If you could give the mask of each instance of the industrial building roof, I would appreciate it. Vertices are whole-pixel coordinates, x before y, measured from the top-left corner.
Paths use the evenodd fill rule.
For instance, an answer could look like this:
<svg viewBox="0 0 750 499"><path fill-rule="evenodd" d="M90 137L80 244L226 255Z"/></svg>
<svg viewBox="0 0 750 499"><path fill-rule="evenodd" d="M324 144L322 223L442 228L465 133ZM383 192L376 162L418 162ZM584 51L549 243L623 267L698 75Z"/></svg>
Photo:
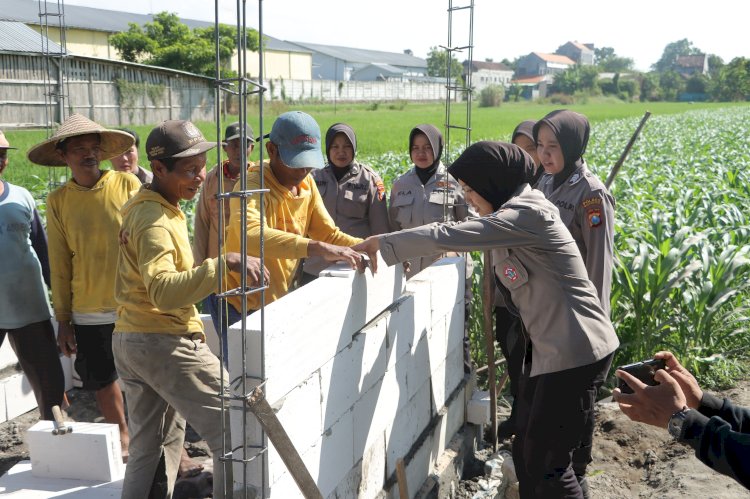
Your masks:
<svg viewBox="0 0 750 499"><path fill-rule="evenodd" d="M22 22L0 20L0 51L4 52L37 53L63 54L61 46L45 37L46 47L42 44L43 39L39 32L35 31L31 28Z"/></svg>
<svg viewBox="0 0 750 499"><path fill-rule="evenodd" d="M290 42L301 47L341 60L354 63L381 63L401 67L406 66L426 68L427 64L426 60L410 55L403 53L396 53L356 48L298 42Z"/></svg>

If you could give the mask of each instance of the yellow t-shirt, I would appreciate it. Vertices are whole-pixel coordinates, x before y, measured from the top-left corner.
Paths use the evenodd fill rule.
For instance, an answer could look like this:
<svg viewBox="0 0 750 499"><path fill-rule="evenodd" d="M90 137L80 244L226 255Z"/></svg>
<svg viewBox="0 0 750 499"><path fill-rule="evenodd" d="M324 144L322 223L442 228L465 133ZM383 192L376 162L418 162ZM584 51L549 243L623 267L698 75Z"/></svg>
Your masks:
<svg viewBox="0 0 750 499"><path fill-rule="evenodd" d="M199 267L193 267L193 257L184 213L179 208L168 203L163 197L144 186L122 209L123 216L122 229L124 242L120 245L117 275L114 288L119 313L114 330L120 333L161 333L172 334L203 333L203 326L194 304L209 295L217 286L217 259L206 259Z"/></svg>
<svg viewBox="0 0 750 499"><path fill-rule="evenodd" d="M53 307L57 321L69 321L73 311L83 314L109 312L116 308L114 297L114 283L117 266L118 244L118 235L122 218L119 210L140 186L139 179L130 173L104 171L95 185L91 188L82 187L72 179L48 195L47 202L47 224Z"/></svg>
<svg viewBox="0 0 750 499"><path fill-rule="evenodd" d="M269 304L286 294L300 259L308 256L308 244L312 240L343 246L352 246L362 240L342 233L328 213L311 174L307 175L298 187L298 196L294 195L277 181L269 165L263 165L265 187L271 191L264 195L264 220L263 229L265 265L270 273L269 288L265 290L265 303ZM247 255L260 257L260 193L248 198L246 211L247 223ZM226 252L239 252L241 239L241 203L239 198L230 198L230 219L226 243ZM247 189L260 189L260 169L248 172ZM225 277L226 290L240 287L240 275L230 271ZM260 309L260 294L248 294L248 310ZM241 297L229 297L228 301L239 311L241 306ZM235 191L241 188L238 182Z"/></svg>

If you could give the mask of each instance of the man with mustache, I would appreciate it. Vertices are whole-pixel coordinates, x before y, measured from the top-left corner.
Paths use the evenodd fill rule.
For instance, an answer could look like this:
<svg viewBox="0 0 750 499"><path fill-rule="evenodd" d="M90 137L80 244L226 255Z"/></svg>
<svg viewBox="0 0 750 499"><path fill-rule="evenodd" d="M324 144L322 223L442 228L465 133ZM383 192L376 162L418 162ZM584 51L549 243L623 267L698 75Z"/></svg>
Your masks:
<svg viewBox="0 0 750 499"><path fill-rule="evenodd" d="M141 187L138 178L129 173L100 169L100 162L123 153L133 145L135 139L126 132L107 129L79 114L74 114L65 120L52 137L31 148L28 153L28 160L43 166L68 166L72 177L64 184L49 194L47 200L47 219L53 307L58 326L58 345L66 357L76 353L75 368L82 381L83 389L95 391L97 405L106 422L119 425L123 459L127 458L129 439L122 394L118 384L111 343L114 324L117 316L114 290L119 244L118 235L122 218L119 209Z"/></svg>

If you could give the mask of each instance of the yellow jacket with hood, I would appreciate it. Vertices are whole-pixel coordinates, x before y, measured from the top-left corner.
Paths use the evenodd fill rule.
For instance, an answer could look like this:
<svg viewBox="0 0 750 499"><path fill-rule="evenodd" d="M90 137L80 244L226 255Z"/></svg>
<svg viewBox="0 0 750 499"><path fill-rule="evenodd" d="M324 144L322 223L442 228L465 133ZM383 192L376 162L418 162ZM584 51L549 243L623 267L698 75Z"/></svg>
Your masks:
<svg viewBox="0 0 750 499"><path fill-rule="evenodd" d="M179 208L168 203L163 197L144 186L122 209L122 232L117 275L115 283L115 296L118 306L118 318L114 330L120 333L153 333L172 334L203 333L203 326L194 304L207 296L217 288L217 259L205 259L200 266L194 267L185 214Z"/></svg>
<svg viewBox="0 0 750 499"><path fill-rule="evenodd" d="M312 240L343 246L352 246L363 240L347 235L341 231L328 213L312 176L308 174L298 186L298 195L294 195L275 178L269 165L264 165L264 183L270 192L264 195L264 205L260 206L258 194L247 199L247 254L253 256L260 257L260 238L261 222L260 209L264 210L263 229L265 265L270 275L269 287L265 292L266 305L286 294L300 259L308 256L308 244ZM226 246L227 252L239 252L241 237L241 204L239 198L230 198L230 218ZM248 172L247 189L260 189L260 168ZM240 286L240 275L230 271L226 276L225 283L229 290ZM260 309L260 294L248 295L248 310ZM231 297L227 300L239 311L241 306L240 297ZM238 183L235 190L242 188Z"/></svg>

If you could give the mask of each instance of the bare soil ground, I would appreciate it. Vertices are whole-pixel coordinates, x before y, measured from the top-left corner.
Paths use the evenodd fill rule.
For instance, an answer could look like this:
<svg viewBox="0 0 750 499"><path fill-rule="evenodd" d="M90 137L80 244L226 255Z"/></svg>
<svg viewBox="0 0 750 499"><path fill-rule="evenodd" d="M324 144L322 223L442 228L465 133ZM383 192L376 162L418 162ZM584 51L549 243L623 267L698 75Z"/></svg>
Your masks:
<svg viewBox="0 0 750 499"><path fill-rule="evenodd" d="M593 498L601 499L642 498L750 498L750 492L731 479L713 471L696 459L691 449L672 440L666 430L632 422L619 411L616 404L603 402L598 404L597 426L594 442L594 461L589 469L589 479ZM18 461L29 458L28 449L24 440L25 431L38 420L38 411L34 410L11 421L0 424L0 474L4 473ZM67 413L69 418L76 421L101 422L92 393L75 389L67 393L72 404ZM750 380L743 380L735 388L719 393L744 406L750 406ZM209 454L204 444L196 434L188 433L186 447L190 455L201 461ZM461 482L455 497L471 498L478 489L477 479L468 479ZM482 463L490 453L486 450L477 453L476 469L481 471Z"/></svg>

